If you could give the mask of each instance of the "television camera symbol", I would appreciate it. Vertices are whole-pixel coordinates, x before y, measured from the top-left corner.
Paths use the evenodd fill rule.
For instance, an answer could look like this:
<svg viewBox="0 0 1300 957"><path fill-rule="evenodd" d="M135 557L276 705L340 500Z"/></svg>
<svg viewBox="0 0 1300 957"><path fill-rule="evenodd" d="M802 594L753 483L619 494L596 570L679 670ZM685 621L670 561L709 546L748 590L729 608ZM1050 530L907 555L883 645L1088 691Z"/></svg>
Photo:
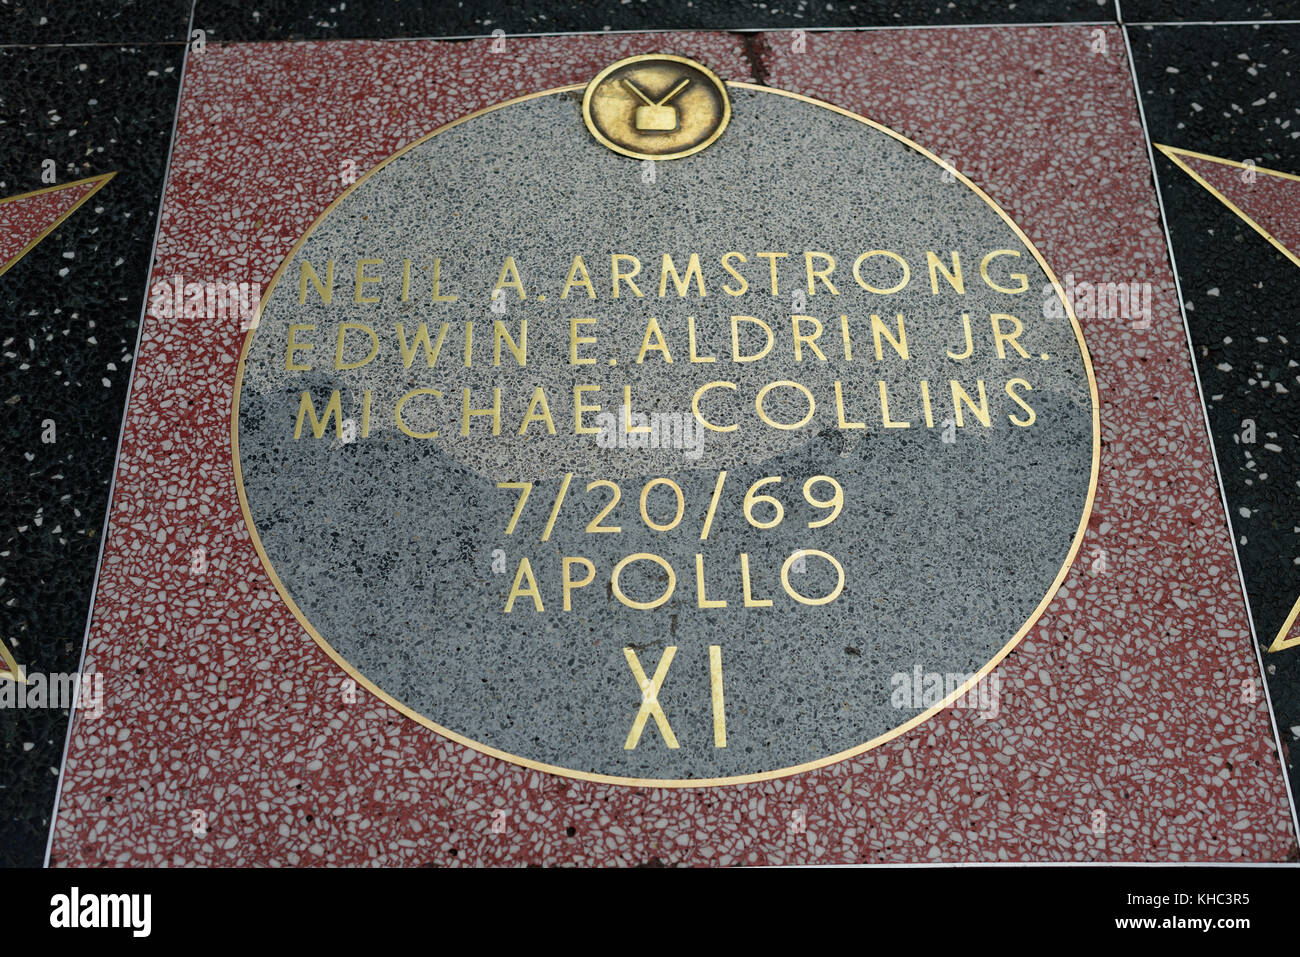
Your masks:
<svg viewBox="0 0 1300 957"><path fill-rule="evenodd" d="M683 79L664 96L656 102L652 100L634 84L630 80L625 78L624 82L645 104L637 107L634 117L634 126L640 132L670 132L678 128L679 120L677 108L667 104L678 95L690 82L689 78Z"/></svg>

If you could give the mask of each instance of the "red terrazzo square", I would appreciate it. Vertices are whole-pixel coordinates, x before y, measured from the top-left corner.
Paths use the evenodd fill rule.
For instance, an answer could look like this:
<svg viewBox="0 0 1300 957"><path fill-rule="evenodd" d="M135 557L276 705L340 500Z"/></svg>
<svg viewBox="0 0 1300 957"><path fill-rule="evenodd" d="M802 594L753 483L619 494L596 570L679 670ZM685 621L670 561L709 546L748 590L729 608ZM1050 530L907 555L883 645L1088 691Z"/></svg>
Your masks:
<svg viewBox="0 0 1300 957"><path fill-rule="evenodd" d="M362 171L434 127L512 96L588 80L610 62L637 52L674 52L701 60L726 79L749 80L827 100L889 126L954 163L1009 212L1063 280L1149 282L1155 288L1150 325L1081 317L1101 393L1102 469L1089 532L1065 584L1031 633L999 667L1004 705L995 721L952 709L878 749L817 771L757 784L709 789L647 790L572 780L518 767L445 740L364 693L344 704L344 674L302 630L268 581L241 520L230 459L230 403L242 336L238 323L148 318L138 356L86 663L105 676L105 716L75 719L51 856L56 865L138 865L701 864L883 861L1280 860L1295 856L1288 806L1179 313L1122 37L1117 29L1059 27L1027 29L934 29L812 34L798 53L790 35L681 34L513 39L497 54L488 41L215 45L189 59L153 280L267 282L294 242L340 191L346 162ZM506 810L505 832L492 831L495 810Z"/></svg>

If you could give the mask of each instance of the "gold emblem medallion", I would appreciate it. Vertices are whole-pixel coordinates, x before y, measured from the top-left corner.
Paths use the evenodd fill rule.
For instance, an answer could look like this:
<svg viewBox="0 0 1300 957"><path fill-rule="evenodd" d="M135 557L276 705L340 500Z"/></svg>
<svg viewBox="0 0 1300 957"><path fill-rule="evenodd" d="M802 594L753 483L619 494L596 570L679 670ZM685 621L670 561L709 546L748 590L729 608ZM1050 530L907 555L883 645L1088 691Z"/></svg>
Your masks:
<svg viewBox="0 0 1300 957"><path fill-rule="evenodd" d="M621 59L600 72L586 88L583 103L584 122L596 140L615 152L637 159L668 160L682 158L701 151L719 138L730 120L730 101L723 81L709 69L688 58L664 54L650 54Z"/></svg>

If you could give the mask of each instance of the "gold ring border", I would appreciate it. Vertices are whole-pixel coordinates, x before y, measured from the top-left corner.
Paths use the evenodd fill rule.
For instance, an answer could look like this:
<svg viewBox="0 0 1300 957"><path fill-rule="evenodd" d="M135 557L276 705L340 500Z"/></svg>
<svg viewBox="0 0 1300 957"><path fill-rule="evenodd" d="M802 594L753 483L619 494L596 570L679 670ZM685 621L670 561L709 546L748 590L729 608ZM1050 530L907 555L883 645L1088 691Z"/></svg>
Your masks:
<svg viewBox="0 0 1300 957"><path fill-rule="evenodd" d="M686 57L667 54L643 54L622 59L604 68L587 84L582 103L582 114L585 126L596 140L616 153L640 160L664 161L680 159L695 154L716 142L728 125L731 117L731 103L724 82L712 71L701 63ZM691 148L670 154L647 154L628 149L607 138L597 127L591 115L590 105L596 88L609 74L628 64L650 60L675 62L687 65L702 72L720 92L723 108L721 120L712 134L703 141Z"/></svg>
<svg viewBox="0 0 1300 957"><path fill-rule="evenodd" d="M1081 546L1094 503L1098 482L1101 438L1098 389L1089 352L1075 313L1054 273L1035 246L1006 212L966 176L931 152L885 126L840 107L796 93L740 81L726 81L729 86L774 94L804 102L855 119L921 153L957 178L983 200L1004 220L1033 256L1054 287L1071 322L1087 374L1092 405L1093 445L1090 487L1072 544L1061 569L1039 605L1007 644L965 684L931 708L895 728L864 743L829 756L782 769L720 778L686 779L648 779L583 772L514 755L473 740L440 725L399 702L360 673L317 632L288 593L265 552L249 512L238 449L239 399L247 353L260 323L261 314L280 277L313 232L344 199L386 165L440 133L480 115L543 96L571 93L585 86L576 84L512 98L462 116L407 144L360 177L326 207L287 254L267 286L241 348L232 397L231 440L233 470L241 512L252 543L275 588L296 619L317 644L353 679L394 709L451 741L511 764L564 777L605 784L658 788L697 788L746 784L786 777L822 768L861 754L897 738L944 710L992 671L1023 640L1061 586Z"/></svg>

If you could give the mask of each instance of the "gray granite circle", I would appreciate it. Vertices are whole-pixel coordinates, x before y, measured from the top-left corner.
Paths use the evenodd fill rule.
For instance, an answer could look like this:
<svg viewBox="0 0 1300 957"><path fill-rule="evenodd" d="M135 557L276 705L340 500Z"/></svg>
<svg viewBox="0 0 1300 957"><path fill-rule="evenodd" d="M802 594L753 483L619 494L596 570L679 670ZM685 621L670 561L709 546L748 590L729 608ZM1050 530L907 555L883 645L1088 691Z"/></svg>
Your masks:
<svg viewBox="0 0 1300 957"><path fill-rule="evenodd" d="M380 165L321 218L284 264L244 352L236 413L237 455L249 527L286 600L365 685L441 733L515 761L571 774L636 781L709 782L787 772L886 740L1005 653L1059 581L1090 504L1096 444L1091 376L1077 332L1024 238L978 194L908 144L860 120L798 98L732 86L733 121L718 143L680 162L638 162L599 146L583 129L579 92L554 92L500 107L445 129ZM987 691L957 703L997 712Z"/></svg>

